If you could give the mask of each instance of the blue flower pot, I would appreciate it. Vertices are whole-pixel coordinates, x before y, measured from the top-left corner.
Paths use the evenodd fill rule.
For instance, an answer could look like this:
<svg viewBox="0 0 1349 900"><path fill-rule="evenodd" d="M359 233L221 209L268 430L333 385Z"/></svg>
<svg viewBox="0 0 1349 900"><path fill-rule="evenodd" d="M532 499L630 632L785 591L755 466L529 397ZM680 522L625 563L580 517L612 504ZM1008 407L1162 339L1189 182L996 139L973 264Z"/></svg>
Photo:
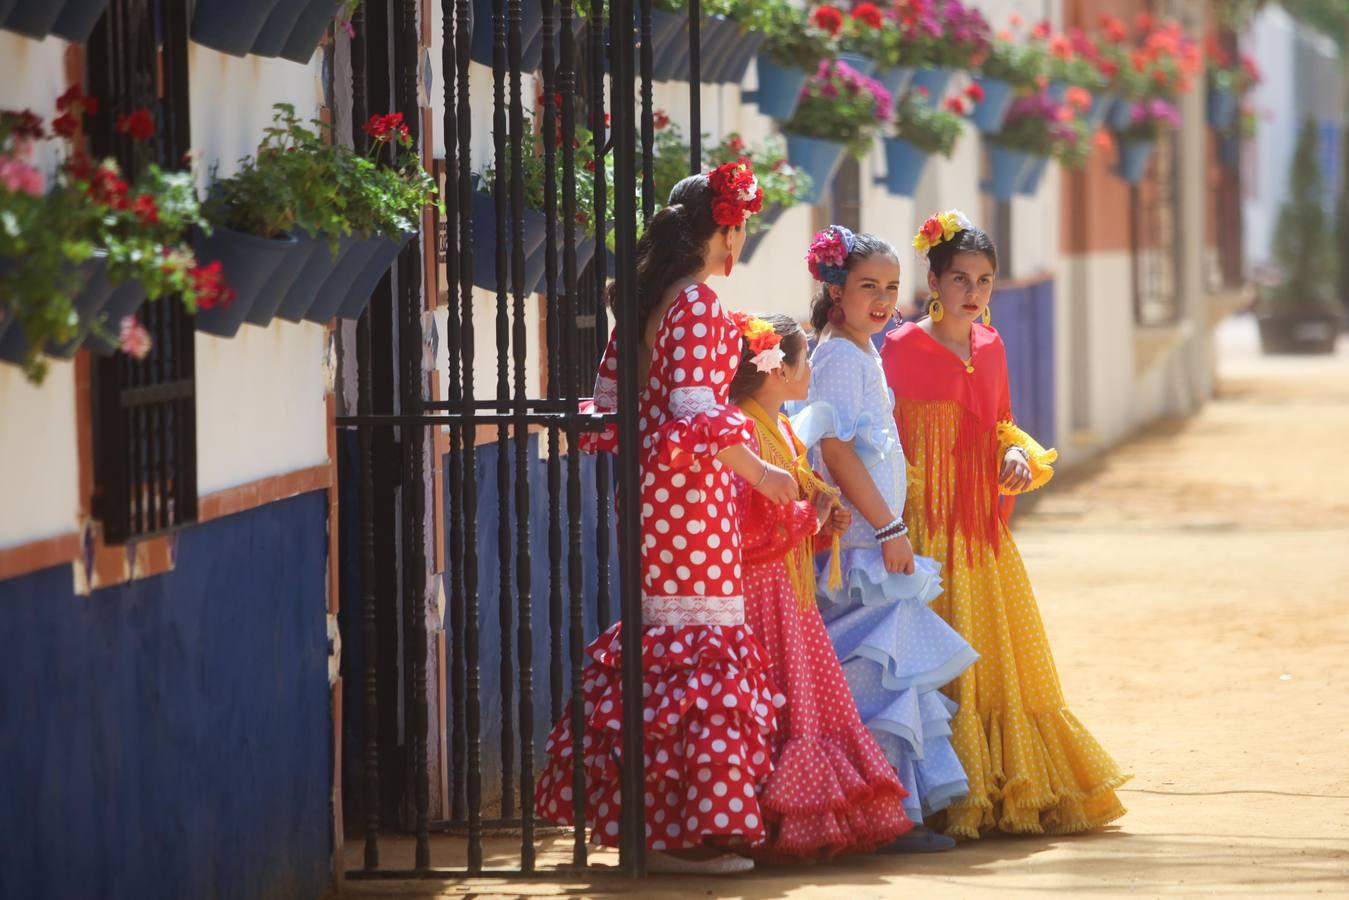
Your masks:
<svg viewBox="0 0 1349 900"><path fill-rule="evenodd" d="M105 335L90 333L84 344L95 352L104 355L109 355L118 351L120 347L119 338L120 324L123 318L137 312L146 301L147 295L139 283L129 281L117 287L112 295L104 305L99 315ZM170 298L161 298L160 302L178 302Z"/></svg>
<svg viewBox="0 0 1349 900"><path fill-rule="evenodd" d="M293 237L274 239L263 238L215 225L210 236L194 230L193 244L198 264L205 265L219 260L226 281L235 292L235 299L228 304L198 311L195 322L197 330L221 337L233 337L260 296L264 295L273 279L290 264L299 248L299 242Z"/></svg>
<svg viewBox="0 0 1349 900"><path fill-rule="evenodd" d="M1027 154L991 143L988 147L989 163L989 177L981 186L983 190L1000 200L1010 200L1017 192L1025 171L1031 160Z"/></svg>
<svg viewBox="0 0 1349 900"><path fill-rule="evenodd" d="M0 0L0 29L6 28L6 19L9 14L17 4L19 0Z"/></svg>
<svg viewBox="0 0 1349 900"><path fill-rule="evenodd" d="M773 226L780 218L785 210L783 206L775 204L764 211L758 216L760 226L758 230L747 236L741 252L740 262L748 262L757 250Z"/></svg>
<svg viewBox="0 0 1349 900"><path fill-rule="evenodd" d="M1014 100L1014 92L1011 84L1005 80L976 74L972 79L984 90L984 99L981 103L975 104L969 118L979 131L985 133L996 133L1001 130Z"/></svg>
<svg viewBox="0 0 1349 900"><path fill-rule="evenodd" d="M326 238L317 238L301 232L296 235L297 245L291 259L282 267L277 270L274 277L261 289L244 320L250 324L265 327L271 324L292 290L306 271L314 254L331 255L330 245Z"/></svg>
<svg viewBox="0 0 1349 900"><path fill-rule="evenodd" d="M952 69L941 67L920 68L915 71L909 87L910 91L916 91L920 88L927 90L929 104L934 107L940 105L954 73Z"/></svg>
<svg viewBox="0 0 1349 900"><path fill-rule="evenodd" d="M380 281L389 270L414 234L408 233L397 239L385 237L379 238L360 273L351 284L337 312L337 317L345 319L357 319L368 304L371 296Z"/></svg>
<svg viewBox="0 0 1349 900"><path fill-rule="evenodd" d="M1230 135L1223 135L1218 144L1218 151L1220 162L1225 166L1234 167L1239 164L1240 152L1240 139Z"/></svg>
<svg viewBox="0 0 1349 900"><path fill-rule="evenodd" d="M473 266L473 282L475 286L494 293L498 290L496 267L497 218L495 197L482 191L474 193L472 206ZM522 246L526 260L524 289L531 292L543 273L545 260L541 249L546 236L547 220L543 213L526 209L522 220L523 230ZM513 264L510 246L511 234L510 222L508 217L506 235L507 243L506 276L508 292L513 292L515 286L511 277Z"/></svg>
<svg viewBox="0 0 1349 900"><path fill-rule="evenodd" d="M687 44L687 33L684 29L688 15L681 15L653 9L651 13L651 32L652 76L653 80L663 80L658 70L662 54L669 52L671 41L682 40ZM640 12L634 6L634 23L632 39L634 43L634 60L640 76L641 55L640 38ZM608 54L604 60L606 74L610 71ZM555 54L560 53L560 48L555 44ZM610 40L608 31L606 29L606 39ZM543 35L540 31L540 42Z"/></svg>
<svg viewBox="0 0 1349 900"><path fill-rule="evenodd" d="M580 273L592 260L597 246L594 238L582 237L578 234L575 249L576 272ZM559 293L565 289L564 276L565 235L559 230L556 241L557 253L556 287ZM536 252L543 266L540 276L534 287L534 293L547 294L549 289L546 266L546 236L545 241Z"/></svg>
<svg viewBox="0 0 1349 900"><path fill-rule="evenodd" d="M279 54L280 58L303 64L308 63L325 32L336 17L337 7L333 0L311 0L297 20Z"/></svg>
<svg viewBox="0 0 1349 900"><path fill-rule="evenodd" d="M305 13L307 6L313 5L318 0L280 0L269 16L250 50L252 54L267 57L275 57L279 55L300 17Z"/></svg>
<svg viewBox="0 0 1349 900"><path fill-rule="evenodd" d="M876 64L873 59L860 54L845 52L837 54L837 62L844 63L861 75L869 77L875 70Z"/></svg>
<svg viewBox="0 0 1349 900"><path fill-rule="evenodd" d="M757 104L761 113L779 121L790 120L799 104L801 92L809 76L807 72L798 68L781 66L763 53L757 55L758 90L744 93L743 98Z"/></svg>
<svg viewBox="0 0 1349 900"><path fill-rule="evenodd" d="M896 66L880 70L875 76L876 80L881 83L894 98L898 98L910 87L915 71L912 67L904 66Z"/></svg>
<svg viewBox="0 0 1349 900"><path fill-rule="evenodd" d="M720 16L712 16L701 19L700 40L700 81L705 84L716 84L725 82L729 59L736 53L736 45L742 33L738 23ZM685 78L692 79L690 59L690 69Z"/></svg>
<svg viewBox="0 0 1349 900"><path fill-rule="evenodd" d="M735 41L732 53L725 62L720 81L729 84L741 84L745 78L749 65L756 57L764 42L764 37L757 33L746 32L742 30Z"/></svg>
<svg viewBox="0 0 1349 900"><path fill-rule="evenodd" d="M1118 145L1118 151L1119 157L1115 173L1128 184L1133 185L1140 183L1146 174L1154 149L1154 143L1148 139L1140 141L1121 141Z"/></svg>
<svg viewBox="0 0 1349 900"><path fill-rule="evenodd" d="M60 13L51 29L51 33L74 43L83 43L87 41L98 21L109 5L109 0L66 0L61 5Z"/></svg>
<svg viewBox="0 0 1349 900"><path fill-rule="evenodd" d="M1214 87L1210 87L1207 93L1206 102L1206 113L1208 124L1217 131L1229 131L1236 120L1239 108L1239 100L1236 94L1229 90Z"/></svg>
<svg viewBox="0 0 1349 900"><path fill-rule="evenodd" d="M1057 103L1061 104L1065 102L1069 85L1061 80L1053 80L1047 85L1046 90L1047 95Z"/></svg>
<svg viewBox="0 0 1349 900"><path fill-rule="evenodd" d="M11 6L7 15L0 19L0 27L40 41L50 34L62 10L63 3L59 0L19 0Z"/></svg>
<svg viewBox="0 0 1349 900"><path fill-rule="evenodd" d="M197 0L192 18L191 37L194 42L218 51L236 56L246 56L252 49L273 11L279 4L279 0Z"/></svg>
<svg viewBox="0 0 1349 900"><path fill-rule="evenodd" d="M1026 197L1037 193L1048 169L1049 157L1029 157L1015 192Z"/></svg>
<svg viewBox="0 0 1349 900"><path fill-rule="evenodd" d="M1121 131L1129 127L1132 122L1132 117L1136 101L1121 97L1117 97L1108 112L1107 123L1112 130Z"/></svg>
<svg viewBox="0 0 1349 900"><path fill-rule="evenodd" d="M49 355L66 359L70 358L93 332L94 323L99 322L103 328L110 328L115 337L120 324L121 316L112 319L110 325L100 315L118 290L108 279L106 257L100 256L86 261L77 268L83 279L83 287L70 301L79 323L79 331L77 336L64 344L45 347L44 351ZM137 283L122 285L138 293L140 300L144 301L145 295Z"/></svg>
<svg viewBox="0 0 1349 900"><path fill-rule="evenodd" d="M887 137L882 140L886 161L886 172L884 176L875 176L875 183L884 184L891 195L912 197L919 183L929 155L902 138Z"/></svg>
<svg viewBox="0 0 1349 900"><path fill-rule="evenodd" d="M792 165L805 171L811 178L811 186L800 198L802 203L813 205L819 202L825 191L832 189L832 182L843 160L846 146L842 143L786 133L788 160Z"/></svg>
<svg viewBox="0 0 1349 900"><path fill-rule="evenodd" d="M471 60L487 66L492 66L494 53L493 0L474 0L472 10L473 14L471 52ZM542 15L539 0L522 0L521 42L522 48L522 70L531 71L538 67L541 56L541 45ZM507 36L507 59L509 62L509 36ZM509 21L508 15L505 25L508 35Z"/></svg>
<svg viewBox="0 0 1349 900"><path fill-rule="evenodd" d="M1107 92L1099 92L1093 95L1092 103L1086 115L1086 121L1090 129L1094 132L1104 127L1111 112L1118 102L1118 98L1114 95Z"/></svg>
<svg viewBox="0 0 1349 900"><path fill-rule="evenodd" d="M335 250L328 236L311 237L302 234L298 239L302 245L310 245L309 253L304 253L303 247L297 251L297 258L303 253L303 264L296 264L297 275L284 294L275 315L288 321L301 322L317 301L329 277L337 267L349 254L365 247L364 239L352 236L339 238Z"/></svg>
<svg viewBox="0 0 1349 900"><path fill-rule="evenodd" d="M359 278L374 255L380 250L381 243L387 239L380 236L354 238L337 260L319 288L309 308L303 316L303 320L320 324L325 324L335 317L347 299L347 295L354 282Z"/></svg>

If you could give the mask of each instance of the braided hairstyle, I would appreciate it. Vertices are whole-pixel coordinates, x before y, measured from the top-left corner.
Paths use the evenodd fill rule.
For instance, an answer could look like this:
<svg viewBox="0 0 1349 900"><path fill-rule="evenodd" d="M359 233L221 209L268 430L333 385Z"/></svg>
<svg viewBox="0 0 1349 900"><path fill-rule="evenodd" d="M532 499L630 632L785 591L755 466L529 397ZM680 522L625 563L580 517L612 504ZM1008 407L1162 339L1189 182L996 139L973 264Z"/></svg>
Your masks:
<svg viewBox="0 0 1349 900"><path fill-rule="evenodd" d="M667 205L650 219L636 247L636 300L641 328L645 328L651 315L659 306L666 291L671 285L700 271L705 265L704 250L709 240L725 227L714 222L712 210L713 194L707 174L695 174L684 178L671 189ZM618 302L616 283L611 283L607 289L606 302L612 309Z"/></svg>
<svg viewBox="0 0 1349 900"><path fill-rule="evenodd" d="M798 365L806 349L806 337L799 324L789 316L778 314L763 314L754 316L771 326L782 339L779 346L784 355L783 365L789 367ZM731 399L735 402L751 397L761 389L770 373L760 371L750 362L755 355L749 344L748 339L741 337L741 361L729 389Z"/></svg>
<svg viewBox="0 0 1349 900"><path fill-rule="evenodd" d="M886 254L898 263L900 257L894 246L884 238L871 233L858 233L853 235L853 247L842 267L849 272L859 263L877 254ZM816 333L820 333L829 323L828 317L830 308L834 302L829 290L830 284L820 281L811 305L811 325Z"/></svg>

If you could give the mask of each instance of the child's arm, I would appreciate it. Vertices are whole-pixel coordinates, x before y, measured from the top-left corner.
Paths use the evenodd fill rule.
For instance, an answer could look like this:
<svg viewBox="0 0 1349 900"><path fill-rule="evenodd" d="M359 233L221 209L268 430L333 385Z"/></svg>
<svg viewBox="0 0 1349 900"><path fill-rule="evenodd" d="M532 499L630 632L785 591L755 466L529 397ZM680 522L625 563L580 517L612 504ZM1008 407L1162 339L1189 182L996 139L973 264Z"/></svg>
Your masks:
<svg viewBox="0 0 1349 900"><path fill-rule="evenodd" d="M899 513L892 511L854 449L852 441L845 441L834 438L823 438L820 443L821 451L826 467L843 494L874 529L882 528L891 522ZM913 549L905 534L880 543L887 571L912 574L914 570Z"/></svg>

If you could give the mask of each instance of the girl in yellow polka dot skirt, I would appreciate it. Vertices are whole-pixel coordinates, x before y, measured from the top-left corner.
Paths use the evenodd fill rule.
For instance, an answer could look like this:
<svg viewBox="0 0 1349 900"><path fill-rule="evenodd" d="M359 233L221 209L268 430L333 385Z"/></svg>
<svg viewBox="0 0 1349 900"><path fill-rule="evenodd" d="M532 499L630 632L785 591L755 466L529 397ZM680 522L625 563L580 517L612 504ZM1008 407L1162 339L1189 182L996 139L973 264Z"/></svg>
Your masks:
<svg viewBox="0 0 1349 900"><path fill-rule="evenodd" d="M1034 596L1006 520L1014 495L1039 488L1050 480L1056 455L1016 427L1011 416L1005 350L987 312L997 268L996 248L990 239L955 210L930 218L913 243L929 259L930 315L922 322L906 324L888 334L881 354L887 381L896 396L895 415L910 469L907 515L915 551L942 562L945 590L931 605L978 651L979 661L945 689L960 705L952 723L952 740L968 778L970 793L947 809L946 833L972 839L987 831L1063 834L1086 831L1117 819L1126 812L1113 790L1129 778L1067 708Z"/></svg>

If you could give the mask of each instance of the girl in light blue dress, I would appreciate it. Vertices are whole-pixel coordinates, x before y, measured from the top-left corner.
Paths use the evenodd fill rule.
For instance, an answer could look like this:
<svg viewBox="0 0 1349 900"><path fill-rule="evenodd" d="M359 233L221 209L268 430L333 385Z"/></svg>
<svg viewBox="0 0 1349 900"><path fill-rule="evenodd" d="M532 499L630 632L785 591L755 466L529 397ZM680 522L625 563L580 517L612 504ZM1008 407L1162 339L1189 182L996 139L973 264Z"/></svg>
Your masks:
<svg viewBox="0 0 1349 900"><path fill-rule="evenodd" d="M812 308L812 322L821 339L812 356L813 375L808 399L790 420L810 452L811 464L840 490L853 522L841 539L842 585L836 592L821 586L818 603L863 721L872 732L909 792L905 813L919 826L889 846L892 852L920 852L949 849L955 842L922 826L924 819L969 791L965 773L950 742L950 720L957 706L939 690L973 664L978 654L927 604L942 591L939 564L913 554L902 515L907 491L905 459L893 415L893 400L872 341L895 314L900 269L895 249L881 238L833 226L817 235L808 258L812 275L822 284Z"/></svg>

